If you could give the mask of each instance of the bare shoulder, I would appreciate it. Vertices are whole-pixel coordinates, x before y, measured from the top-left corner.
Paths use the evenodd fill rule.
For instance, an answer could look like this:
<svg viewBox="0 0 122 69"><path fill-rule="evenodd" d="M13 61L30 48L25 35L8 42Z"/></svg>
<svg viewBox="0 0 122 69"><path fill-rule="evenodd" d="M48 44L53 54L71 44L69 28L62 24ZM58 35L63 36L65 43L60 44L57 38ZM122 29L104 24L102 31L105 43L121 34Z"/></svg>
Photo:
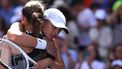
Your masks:
<svg viewBox="0 0 122 69"><path fill-rule="evenodd" d="M14 23L10 26L10 27L8 31L14 31L19 30L17 31L22 31L23 27L21 23L20 22L16 22Z"/></svg>
<svg viewBox="0 0 122 69"><path fill-rule="evenodd" d="M12 24L10 28L14 27L14 28L19 26L23 26L22 25L20 22L16 22L12 23Z"/></svg>
<svg viewBox="0 0 122 69"><path fill-rule="evenodd" d="M20 22L14 22L14 24L13 22L11 26L15 26L20 25Z"/></svg>

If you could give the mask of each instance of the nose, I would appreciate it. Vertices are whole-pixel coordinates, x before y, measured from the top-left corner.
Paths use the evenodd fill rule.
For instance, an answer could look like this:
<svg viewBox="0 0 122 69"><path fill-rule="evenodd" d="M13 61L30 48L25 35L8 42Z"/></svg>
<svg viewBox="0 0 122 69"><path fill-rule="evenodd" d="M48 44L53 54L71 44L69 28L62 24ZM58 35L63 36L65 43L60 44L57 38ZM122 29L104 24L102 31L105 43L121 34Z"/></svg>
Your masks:
<svg viewBox="0 0 122 69"><path fill-rule="evenodd" d="M56 35L58 34L58 30L56 28L54 31L55 36Z"/></svg>
<svg viewBox="0 0 122 69"><path fill-rule="evenodd" d="M54 32L54 35L58 35L59 33L59 29L57 28L55 28L53 32Z"/></svg>

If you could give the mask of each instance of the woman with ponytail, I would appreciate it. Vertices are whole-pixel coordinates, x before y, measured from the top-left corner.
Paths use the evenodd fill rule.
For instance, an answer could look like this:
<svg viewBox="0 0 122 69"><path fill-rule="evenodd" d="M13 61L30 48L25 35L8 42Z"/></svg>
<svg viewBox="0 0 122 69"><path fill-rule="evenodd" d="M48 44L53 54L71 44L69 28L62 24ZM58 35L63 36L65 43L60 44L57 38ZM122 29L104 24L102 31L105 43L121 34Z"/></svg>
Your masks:
<svg viewBox="0 0 122 69"><path fill-rule="evenodd" d="M61 57L59 49L57 47L59 46L55 46L56 44L54 37L56 37L61 30L63 30L67 32L68 34L68 31L65 25L65 18L64 16L59 10L55 9L50 9L45 12L45 16L44 13L44 5L38 1L31 1L27 2L22 11L22 18L21 22L17 22L12 24L12 25L8 31L5 37L6 38L20 46L28 55L36 61L38 61L38 63L39 64L35 65L35 69L44 69L48 66L50 66L50 68L55 69L53 68L60 69L65 69L64 64ZM50 18L50 16L54 15L55 16ZM56 24L56 22L59 22L59 24ZM50 12L53 11L55 12ZM49 15L47 14L51 14Z"/></svg>

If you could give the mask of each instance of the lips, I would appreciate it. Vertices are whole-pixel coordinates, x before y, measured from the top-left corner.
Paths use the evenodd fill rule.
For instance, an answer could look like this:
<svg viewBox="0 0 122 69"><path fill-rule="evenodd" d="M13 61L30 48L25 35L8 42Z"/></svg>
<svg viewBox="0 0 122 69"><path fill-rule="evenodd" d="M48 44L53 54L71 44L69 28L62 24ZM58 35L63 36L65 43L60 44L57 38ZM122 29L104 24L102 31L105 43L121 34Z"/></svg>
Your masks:
<svg viewBox="0 0 122 69"><path fill-rule="evenodd" d="M50 37L52 38L56 37L56 35L51 34Z"/></svg>

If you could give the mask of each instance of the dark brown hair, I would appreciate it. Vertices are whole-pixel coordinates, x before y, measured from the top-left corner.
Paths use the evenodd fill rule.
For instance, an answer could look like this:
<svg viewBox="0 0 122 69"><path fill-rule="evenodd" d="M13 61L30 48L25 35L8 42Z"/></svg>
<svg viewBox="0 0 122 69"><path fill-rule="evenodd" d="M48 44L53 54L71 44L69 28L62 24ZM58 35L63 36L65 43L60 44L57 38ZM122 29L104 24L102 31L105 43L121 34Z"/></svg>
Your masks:
<svg viewBox="0 0 122 69"><path fill-rule="evenodd" d="M28 2L27 2L22 11L22 15L25 16L29 24L30 23L32 26L32 32L34 37L38 37L40 32L41 31L42 31L41 27L42 29L42 25L44 20L43 11L44 13L44 4L43 6L42 2L38 1L30 1Z"/></svg>

